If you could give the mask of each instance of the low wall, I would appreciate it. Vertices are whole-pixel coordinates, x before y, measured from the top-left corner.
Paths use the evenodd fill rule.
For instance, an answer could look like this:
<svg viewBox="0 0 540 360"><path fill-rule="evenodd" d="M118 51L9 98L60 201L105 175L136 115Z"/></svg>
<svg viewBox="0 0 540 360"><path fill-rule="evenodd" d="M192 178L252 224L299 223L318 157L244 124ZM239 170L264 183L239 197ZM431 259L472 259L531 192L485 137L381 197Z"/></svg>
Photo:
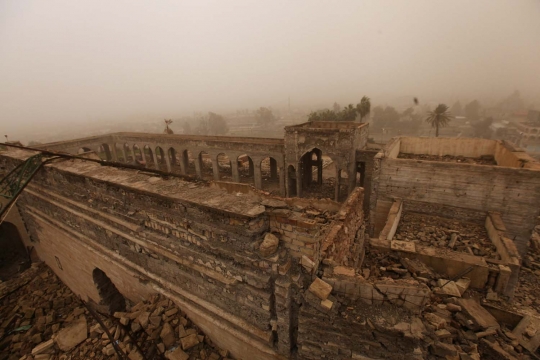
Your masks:
<svg viewBox="0 0 540 360"><path fill-rule="evenodd" d="M445 155L478 158L485 155L494 155L498 141L493 140L474 138L454 138L432 137L401 137L399 153L416 154L421 154L441 156Z"/></svg>

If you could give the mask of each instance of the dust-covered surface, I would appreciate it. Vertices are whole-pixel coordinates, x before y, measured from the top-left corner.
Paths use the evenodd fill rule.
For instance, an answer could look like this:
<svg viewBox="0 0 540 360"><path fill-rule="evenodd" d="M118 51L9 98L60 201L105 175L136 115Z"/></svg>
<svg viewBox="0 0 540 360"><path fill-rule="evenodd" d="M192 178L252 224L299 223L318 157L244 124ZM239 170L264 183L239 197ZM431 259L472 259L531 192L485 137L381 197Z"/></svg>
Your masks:
<svg viewBox="0 0 540 360"><path fill-rule="evenodd" d="M418 242L423 245L432 246L451 251L457 251L477 256L486 257L492 259L499 259L496 248L491 241L485 228L483 225L423 214L404 211L395 234L394 239L398 240Z"/></svg>

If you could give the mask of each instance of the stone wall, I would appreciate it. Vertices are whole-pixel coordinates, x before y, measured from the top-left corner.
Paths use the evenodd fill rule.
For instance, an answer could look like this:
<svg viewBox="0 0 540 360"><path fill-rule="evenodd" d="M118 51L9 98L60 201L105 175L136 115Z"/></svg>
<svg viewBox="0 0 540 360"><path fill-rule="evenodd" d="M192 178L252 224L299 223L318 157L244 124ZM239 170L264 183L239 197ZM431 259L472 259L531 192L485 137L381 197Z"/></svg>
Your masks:
<svg viewBox="0 0 540 360"><path fill-rule="evenodd" d="M320 294L306 291L303 296L304 301L299 314L298 345L298 354L303 359L418 359L422 359L422 353L426 352L425 345L421 341L425 329L422 321L409 311L419 312L431 295L431 291L425 286L415 282L379 281L374 284L366 281L350 272L351 269L335 267L335 273L324 277L324 281L333 291L322 302Z"/></svg>
<svg viewBox="0 0 540 360"><path fill-rule="evenodd" d="M38 249L38 253L69 287L84 298L99 302L99 296L91 275L95 267L104 271L124 296L136 302L153 292L162 292L178 303L219 344L229 349L237 356L245 358L259 352L261 359L279 358L277 350L288 354L290 350L290 336L280 331L285 345L281 344L277 327L275 283L280 267L290 261L286 251L277 251L269 257L262 257L258 251L263 235L270 230L269 218L257 200L244 194L241 200L237 195L176 179L165 180L130 170L102 167L97 164L77 160L60 162L47 166L37 174L17 203L32 240L30 245ZM13 167L23 156L20 152L12 157L0 156L1 166L6 169ZM285 293L284 301L290 301Z"/></svg>
<svg viewBox="0 0 540 360"><path fill-rule="evenodd" d="M400 198L406 201L418 201L455 207L460 207L482 212L499 211L510 235L516 236L516 244L521 254L525 251L536 219L540 212L540 172L532 169L503 167L483 165L391 158L383 149L374 160L380 160L380 171L374 179L371 201L371 217L376 220L378 212L377 203L390 201L394 198ZM381 207L382 212L387 211L386 207ZM388 145L396 148L395 142Z"/></svg>
<svg viewBox="0 0 540 360"><path fill-rule="evenodd" d="M364 215L362 203L364 196L364 188L356 188L349 196L338 213L337 218L329 229L322 241L321 252L321 256L326 262L330 264L350 266L357 268L361 267L365 253L365 242L364 237L365 230L364 219Z"/></svg>

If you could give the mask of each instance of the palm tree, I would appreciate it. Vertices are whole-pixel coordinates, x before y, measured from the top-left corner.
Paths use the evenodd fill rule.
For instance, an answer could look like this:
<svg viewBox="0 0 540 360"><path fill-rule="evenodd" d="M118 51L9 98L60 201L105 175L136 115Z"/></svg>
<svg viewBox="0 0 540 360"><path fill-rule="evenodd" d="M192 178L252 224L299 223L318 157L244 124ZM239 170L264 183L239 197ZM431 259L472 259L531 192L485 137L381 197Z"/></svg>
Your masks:
<svg viewBox="0 0 540 360"><path fill-rule="evenodd" d="M431 126L436 128L436 137L440 136L439 135L439 127L443 127L447 126L450 121L450 114L448 111L448 106L444 104L439 104L434 111L428 112L428 117L426 118L426 122L431 124Z"/></svg>
<svg viewBox="0 0 540 360"><path fill-rule="evenodd" d="M362 123L363 118L368 114L370 113L371 106L370 102L370 98L366 96L363 96L359 104L357 104L357 111L359 112L360 116L360 120Z"/></svg>

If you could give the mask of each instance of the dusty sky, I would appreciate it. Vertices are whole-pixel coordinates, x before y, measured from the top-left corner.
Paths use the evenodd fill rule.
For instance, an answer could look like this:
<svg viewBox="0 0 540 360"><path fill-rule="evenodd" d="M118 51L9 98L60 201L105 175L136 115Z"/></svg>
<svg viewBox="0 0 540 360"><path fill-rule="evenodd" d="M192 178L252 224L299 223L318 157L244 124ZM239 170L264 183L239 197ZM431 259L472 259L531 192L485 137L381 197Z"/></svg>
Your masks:
<svg viewBox="0 0 540 360"><path fill-rule="evenodd" d="M405 96L417 96L422 100L452 103L455 99L490 98L508 95L516 89L533 102L540 98L540 0L478 0L312 1L97 1L44 1L0 0L0 131L16 136L30 126L34 129L131 117L146 114L160 119L200 111L223 111L267 105L284 106L290 95L293 106L308 107L323 104L355 102L366 93L375 103Z"/></svg>

